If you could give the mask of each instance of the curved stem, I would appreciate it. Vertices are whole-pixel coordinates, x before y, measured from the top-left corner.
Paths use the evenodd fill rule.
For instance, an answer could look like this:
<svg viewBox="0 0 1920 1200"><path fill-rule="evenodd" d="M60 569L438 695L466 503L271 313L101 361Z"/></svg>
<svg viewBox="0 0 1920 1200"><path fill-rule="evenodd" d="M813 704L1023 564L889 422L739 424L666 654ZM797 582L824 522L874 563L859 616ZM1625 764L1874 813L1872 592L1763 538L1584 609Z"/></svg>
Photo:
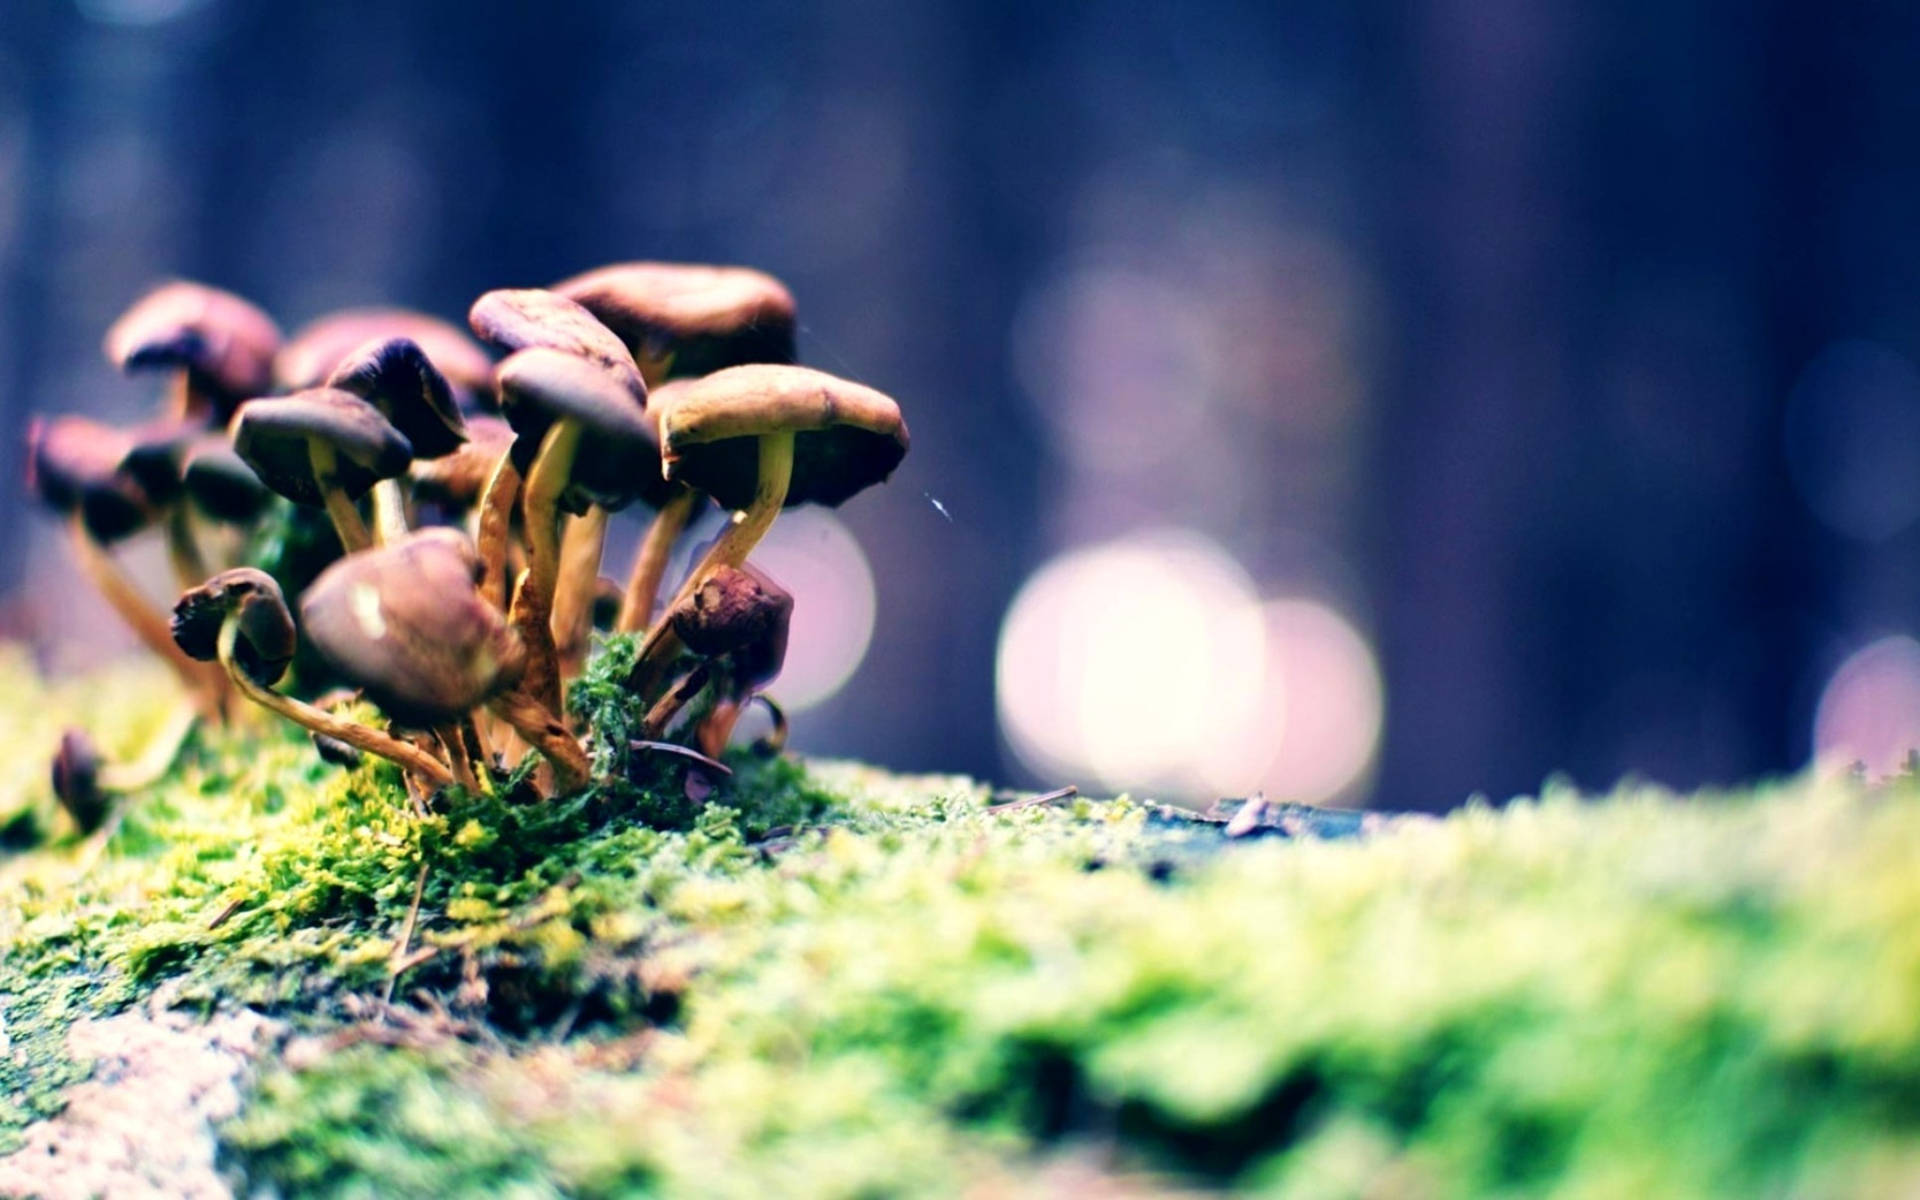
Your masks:
<svg viewBox="0 0 1920 1200"><path fill-rule="evenodd" d="M129 762L103 765L98 772L97 785L103 791L121 793L139 790L161 779L172 766L199 719L199 714L190 704L173 709L157 735L151 738L138 757Z"/></svg>
<svg viewBox="0 0 1920 1200"><path fill-rule="evenodd" d="M752 504L740 513L691 572L650 628L638 659L628 678L629 690L640 684L643 696L683 646L671 626L671 613L697 590L701 583L721 566L740 567L774 521L788 494L793 460L794 433L763 434L758 443L758 476Z"/></svg>
<svg viewBox="0 0 1920 1200"><path fill-rule="evenodd" d="M640 725L640 734L643 739L658 739L685 705L691 702L706 685L711 675L711 667L704 661L649 708Z"/></svg>
<svg viewBox="0 0 1920 1200"><path fill-rule="evenodd" d="M557 655L551 628L551 612L559 571L560 544L558 500L568 481L583 429L577 420L560 419L549 430L528 472L522 504L524 530L528 551L528 573L510 607L510 621L523 640L527 651L527 664L521 687L553 713L561 711L560 682Z"/></svg>
<svg viewBox="0 0 1920 1200"><path fill-rule="evenodd" d="M444 750L455 781L474 795L481 795L481 790L468 751L460 721L439 726L434 732Z"/></svg>
<svg viewBox="0 0 1920 1200"><path fill-rule="evenodd" d="M629 633L643 629L651 622L653 608L674 544L684 530L697 506L700 493L682 486L658 511L649 526L635 558L619 614L614 627L616 633Z"/></svg>
<svg viewBox="0 0 1920 1200"><path fill-rule="evenodd" d="M229 615L223 624L218 643L218 657L239 690L258 705L303 727L389 760L437 787L451 784L455 778L447 765L418 747L368 726L339 717L257 683L233 659L239 631L238 615Z"/></svg>
<svg viewBox="0 0 1920 1200"><path fill-rule="evenodd" d="M173 641L169 619L143 595L108 552L89 533L77 512L70 522L71 544L79 567L140 641L171 667L187 689L197 707L207 715L218 720L225 688L215 667L190 660Z"/></svg>
<svg viewBox="0 0 1920 1200"><path fill-rule="evenodd" d="M178 499L168 508L165 529L169 560L177 582L183 591L198 586L212 574L207 568L194 533L190 505L183 499Z"/></svg>
<svg viewBox="0 0 1920 1200"><path fill-rule="evenodd" d="M608 510L593 504L586 512L569 520L561 542L558 577L550 622L550 628L560 656L563 676L573 674L584 657L588 642L595 588L598 579L608 517Z"/></svg>
<svg viewBox="0 0 1920 1200"><path fill-rule="evenodd" d="M350 553L372 547L372 538L355 504L338 484L335 477L337 457L333 447L318 439L308 439L309 455L317 485L321 493L326 510L333 522L345 552Z"/></svg>
<svg viewBox="0 0 1920 1200"><path fill-rule="evenodd" d="M373 541L376 546L390 545L403 538L410 532L404 498L396 479L385 479L375 482L371 495L374 524L372 532Z"/></svg>
<svg viewBox="0 0 1920 1200"><path fill-rule="evenodd" d="M526 741L543 754L554 769L556 783L561 791L571 791L584 785L590 777L590 766L584 748L559 720L553 710L542 704L521 687L500 694L488 701L488 707L514 727Z"/></svg>
<svg viewBox="0 0 1920 1200"><path fill-rule="evenodd" d="M515 466L510 449L502 453L483 493L477 519L476 543L484 573L479 585L482 594L503 614L507 612L510 593L508 586L507 559L512 509L521 489L521 475Z"/></svg>

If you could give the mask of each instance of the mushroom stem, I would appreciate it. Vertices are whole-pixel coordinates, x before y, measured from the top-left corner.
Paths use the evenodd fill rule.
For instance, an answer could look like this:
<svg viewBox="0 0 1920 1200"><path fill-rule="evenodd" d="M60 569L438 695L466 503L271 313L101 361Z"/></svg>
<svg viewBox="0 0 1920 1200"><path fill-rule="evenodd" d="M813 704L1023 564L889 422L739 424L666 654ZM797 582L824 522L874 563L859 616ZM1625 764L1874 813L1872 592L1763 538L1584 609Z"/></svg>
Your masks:
<svg viewBox="0 0 1920 1200"><path fill-rule="evenodd" d="M70 522L71 541L78 564L102 596L142 642L171 667L193 697L195 706L210 718L220 719L225 688L214 669L189 659L174 642L168 619L148 601L109 553L89 533L82 518L77 512Z"/></svg>
<svg viewBox="0 0 1920 1200"><path fill-rule="evenodd" d="M521 489L522 479L509 451L502 454L490 478L482 498L477 520L476 545L484 573L479 585L482 594L503 614L508 611L509 596L507 562L512 509Z"/></svg>
<svg viewBox="0 0 1920 1200"><path fill-rule="evenodd" d="M372 531L373 545L378 546L388 545L405 537L410 530L406 514L405 500L396 479L383 479L374 484L371 494L374 523Z"/></svg>
<svg viewBox="0 0 1920 1200"><path fill-rule="evenodd" d="M526 646L527 662L522 688L554 713L561 710L559 669L551 626L551 612L560 569L559 496L566 487L583 429L580 421L562 418L548 432L527 474L522 506L528 555L527 575L513 601L509 618Z"/></svg>
<svg viewBox="0 0 1920 1200"><path fill-rule="evenodd" d="M542 753L553 767L558 788L563 791L570 791L584 785L590 777L590 766L583 746L564 726L552 711L521 687L504 692L488 701L488 707L508 722L530 744Z"/></svg>
<svg viewBox="0 0 1920 1200"><path fill-rule="evenodd" d="M689 575L650 628L637 661L627 680L630 690L636 683L657 678L661 668L679 652L682 643L671 627L670 613L697 590L701 583L721 566L740 567L769 528L785 501L790 483L794 448L794 433L787 431L762 435L758 440L758 478L751 506L739 513Z"/></svg>
<svg viewBox="0 0 1920 1200"><path fill-rule="evenodd" d="M237 609L222 623L218 643L218 659L241 692L260 706L310 730L387 759L437 787L453 783L455 778L446 764L419 748L365 725L339 717L257 683L233 658L240 631L240 617Z"/></svg>
<svg viewBox="0 0 1920 1200"><path fill-rule="evenodd" d="M711 673L708 663L702 662L677 685L661 697L646 713L640 725L641 736L646 739L656 739L660 737L678 712L695 697L707 683Z"/></svg>
<svg viewBox="0 0 1920 1200"><path fill-rule="evenodd" d="M452 722L436 729L435 733L444 750L455 781L474 795L480 794L481 788L471 761L460 722Z"/></svg>
<svg viewBox="0 0 1920 1200"><path fill-rule="evenodd" d="M177 581L182 590L197 586L207 578L209 574L195 537L189 505L183 500L176 500L168 510L165 527L169 560Z"/></svg>
<svg viewBox="0 0 1920 1200"><path fill-rule="evenodd" d="M199 718L197 711L191 706L178 706L168 714L167 721L136 758L128 762L102 765L98 775L98 785L103 791L121 793L139 790L161 779L174 763Z"/></svg>
<svg viewBox="0 0 1920 1200"><path fill-rule="evenodd" d="M607 510L596 504L589 507L586 512L569 520L561 541L559 571L550 623L552 635L560 656L563 674L571 675L584 657L590 628L595 585L598 580L608 516Z"/></svg>
<svg viewBox="0 0 1920 1200"><path fill-rule="evenodd" d="M350 553L369 548L373 545L371 535L355 504L338 485L335 479L337 457L333 448L318 439L310 439L308 444L314 475L328 513L339 535L344 551Z"/></svg>
<svg viewBox="0 0 1920 1200"><path fill-rule="evenodd" d="M652 612L673 546L685 528L696 506L699 493L683 485L659 510L650 524L635 558L627 587L614 628L616 632L628 633L642 630L652 621Z"/></svg>

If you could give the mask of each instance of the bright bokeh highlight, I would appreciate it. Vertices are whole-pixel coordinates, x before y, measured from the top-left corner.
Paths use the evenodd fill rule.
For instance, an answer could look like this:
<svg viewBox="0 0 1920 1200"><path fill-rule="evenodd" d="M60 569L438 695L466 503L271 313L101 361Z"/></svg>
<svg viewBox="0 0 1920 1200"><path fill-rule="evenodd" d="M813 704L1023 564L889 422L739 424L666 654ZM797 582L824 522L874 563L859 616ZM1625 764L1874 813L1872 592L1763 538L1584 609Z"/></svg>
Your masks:
<svg viewBox="0 0 1920 1200"><path fill-rule="evenodd" d="M1265 690L1265 627L1253 586L1239 566L1214 543L1196 534L1170 531L1139 535L1062 555L1038 571L1019 591L1003 623L997 657L998 710L1003 734L1019 760L1036 772L1112 789L1158 788L1188 793L1205 792L1218 761L1239 754L1245 714L1258 707Z"/></svg>
<svg viewBox="0 0 1920 1200"><path fill-rule="evenodd" d="M1385 692L1372 646L1342 613L1313 599L1289 598L1270 601L1263 610L1266 633L1266 694L1242 740L1240 757L1221 759L1220 770L1207 776L1218 794L1241 794L1257 789L1273 801L1319 804L1346 798L1373 765L1382 732Z"/></svg>
<svg viewBox="0 0 1920 1200"><path fill-rule="evenodd" d="M1846 770L1856 763L1862 764L1870 777L1882 777L1901 768L1912 750L1920 747L1920 643L1903 634L1880 639L1851 654L1837 669L1823 691L1816 714L1814 732L1815 769Z"/></svg>

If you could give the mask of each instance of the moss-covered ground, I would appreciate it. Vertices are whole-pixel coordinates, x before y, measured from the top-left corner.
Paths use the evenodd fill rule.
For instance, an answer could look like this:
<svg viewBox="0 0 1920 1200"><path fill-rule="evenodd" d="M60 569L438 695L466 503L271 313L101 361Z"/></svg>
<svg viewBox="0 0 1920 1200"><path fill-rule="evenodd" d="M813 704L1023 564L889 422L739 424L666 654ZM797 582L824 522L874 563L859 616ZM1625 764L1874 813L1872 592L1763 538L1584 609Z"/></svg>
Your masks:
<svg viewBox="0 0 1920 1200"><path fill-rule="evenodd" d="M540 807L464 797L416 818L385 768L328 769L301 740L263 728L201 737L169 780L132 801L112 838L86 840L62 824L39 777L61 723L84 719L110 752L129 753L158 722L167 689L147 675L46 686L17 657L0 700L0 1003L10 1047L0 1059L0 1151L86 1070L63 1053L66 1022L145 1000L197 1008L249 1004L288 1020L294 1035L262 1062L243 1113L220 1131L229 1172L250 1193L365 1195L919 1195L1225 1187L1300 1196L1890 1195L1920 1189L1920 785L1799 781L1689 799L1634 786L1594 801L1566 791L1340 840L1224 839L1216 826L1171 820L1148 804L1082 800L990 813L987 791L962 778L900 778L846 765L752 764L702 808L673 781ZM403 958L394 953L424 863L421 919Z"/></svg>

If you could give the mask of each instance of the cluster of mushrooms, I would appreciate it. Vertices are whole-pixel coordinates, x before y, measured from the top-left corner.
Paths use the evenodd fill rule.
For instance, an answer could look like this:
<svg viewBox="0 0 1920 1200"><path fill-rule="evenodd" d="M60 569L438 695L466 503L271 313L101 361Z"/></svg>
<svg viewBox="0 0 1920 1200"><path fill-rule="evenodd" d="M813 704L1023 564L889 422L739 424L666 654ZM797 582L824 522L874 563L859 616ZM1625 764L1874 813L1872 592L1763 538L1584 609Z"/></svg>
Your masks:
<svg viewBox="0 0 1920 1200"><path fill-rule="evenodd" d="M333 761L377 755L400 765L418 802L450 783L488 791L537 752L529 777L543 796L582 788L595 774L594 735L564 705L566 685L583 670L595 629L641 635L624 687L641 745L717 761L743 712L781 668L793 599L747 560L784 505L837 504L890 476L909 446L897 403L874 389L796 364L794 300L778 279L748 268L628 262L541 288L486 292L467 314L475 338L437 317L393 308L332 313L284 339L271 317L240 297L192 282L169 282L140 299L108 330L104 352L119 367L166 381L159 412L130 429L68 415L33 422L29 480L40 498L67 520L78 564L141 640L175 668L194 706L181 724L235 720L238 696L305 727ZM83 732L69 732L54 763L55 789L82 824L105 808L102 791L134 786L145 772L102 765ZM304 523L332 560L310 578L287 582L245 560L253 532L268 522ZM170 614L144 594L113 553L116 542L158 526L182 591ZM623 586L600 576L609 516L638 502L652 515ZM673 548L709 501L734 515L678 584L661 597ZM331 677L322 695L315 680L279 687L304 640ZM384 723L353 719L360 697L378 707Z"/></svg>

